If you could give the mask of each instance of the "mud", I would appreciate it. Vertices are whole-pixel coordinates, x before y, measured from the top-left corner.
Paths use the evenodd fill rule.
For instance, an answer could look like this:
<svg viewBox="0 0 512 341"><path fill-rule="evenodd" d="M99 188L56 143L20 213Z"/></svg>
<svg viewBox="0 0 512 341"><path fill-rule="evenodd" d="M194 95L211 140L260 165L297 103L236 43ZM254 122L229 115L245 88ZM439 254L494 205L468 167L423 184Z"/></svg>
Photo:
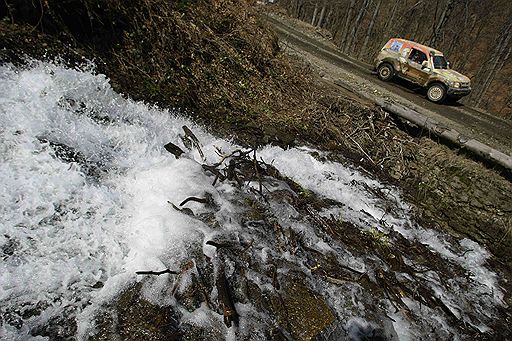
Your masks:
<svg viewBox="0 0 512 341"><path fill-rule="evenodd" d="M457 130L466 136L474 138L503 152L510 154L512 150L511 122L467 106L461 103L434 104L425 99L425 91L420 88L405 81L383 82L378 80L373 73L373 66L359 61L340 53L335 45L323 36L317 33L315 29L308 25L280 14L273 13L266 16L282 40L282 45L289 53L300 56L313 65L324 78L331 82L337 79L341 79L360 91L376 94L414 109L422 114Z"/></svg>

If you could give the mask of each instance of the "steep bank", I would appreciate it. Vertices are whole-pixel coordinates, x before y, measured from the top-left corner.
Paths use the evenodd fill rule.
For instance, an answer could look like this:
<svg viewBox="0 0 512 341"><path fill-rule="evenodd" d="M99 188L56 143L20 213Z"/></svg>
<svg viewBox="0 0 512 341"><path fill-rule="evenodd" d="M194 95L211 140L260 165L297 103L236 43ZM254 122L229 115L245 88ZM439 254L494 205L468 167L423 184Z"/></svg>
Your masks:
<svg viewBox="0 0 512 341"><path fill-rule="evenodd" d="M2 52L11 60L18 58L17 50L41 57L48 49L51 56L67 50L79 62L81 53L96 58L98 69L108 75L114 88L125 95L166 106L182 107L192 117L208 126L217 133L234 136L240 141L249 144L272 142L287 145L303 142L334 152L325 157L335 161L344 160L343 155L384 181L378 192L395 183L401 186L417 220L425 227L440 231L449 231L456 236L454 246L459 258L466 259L468 249L477 249L464 237L469 237L487 245L494 255L486 260L497 272L509 277L511 232L511 184L496 173L426 139L414 138L397 128L397 124L386 115L351 95L326 86L306 65L288 59L277 47L275 37L262 26L252 8L238 2L198 1L190 3L176 2L163 4L140 2L138 11L115 2L106 2L107 14L92 11L92 2L65 2L87 4L90 12L102 20L78 21L94 27L117 19L123 28L109 40L91 37L102 37L101 30L79 33L68 27L65 34L51 32L44 16L49 15L60 25L66 25L63 16L59 22L58 10L61 3L48 1L42 19L43 27L35 30L29 25L15 26L7 21L2 21L2 47L9 47ZM411 245L397 236L370 230L365 236L334 219L313 223L352 247L351 252L379 254L379 266L401 269L389 254L388 238L398 238L401 252L407 253ZM320 184L336 174L333 169L323 175L324 168L308 168L296 162L296 168L319 177L307 190L299 188L293 190L302 199L292 203L293 208L304 213L310 200L314 203L314 193L320 192ZM254 197L246 200L254 209L247 212L250 222L263 220L269 234L274 222L270 217L263 218ZM421 252L413 253L416 262L423 266L430 261L425 246L413 244ZM198 286L184 287L193 291L189 308L195 308L203 300ZM126 313L131 302L140 301L128 292L118 300L129 303L119 305L120 314ZM293 250L302 237L286 231L285 247ZM78 113L83 110L95 120L95 110L81 109L76 101L60 103ZM281 279L289 284L290 292L306 293L305 297L315 296L306 288L293 288L294 277ZM257 302L264 309L273 311L279 304L263 298ZM117 316L105 316L101 324L108 339L112 320ZM377 294L386 296L385 289L375 287L375 280L361 278ZM159 320L158 308L153 308L156 324L164 327L172 324L166 320ZM510 302L509 284L502 282L505 302ZM451 266L442 261L434 263L437 272ZM96 124L102 124L104 116L115 121L109 108ZM508 333L504 324L495 326L496 333ZM325 310L325 319L313 319L324 323L331 321L331 314ZM206 259L198 258L198 268L209 266ZM309 249L306 258L314 259L321 257ZM323 259L324 263L339 271L330 259ZM265 268L267 280L272 281L272 271ZM289 299L290 310L304 302L295 303ZM276 312L284 322L287 311ZM245 291L258 295L253 286ZM431 306L443 306L438 302L428 301ZM319 218L313 213L304 220ZM453 273L460 273L464 270L450 268ZM137 321L120 321L133 326ZM176 144L178 132L171 135ZM319 275L329 277L330 270ZM157 115L148 109L146 115ZM274 294L269 300L279 300ZM295 326L302 323L297 317ZM375 308L375 300L368 307ZM276 197L277 204L283 198ZM425 290L425 298L431 291ZM502 314L502 322L508 317Z"/></svg>
<svg viewBox="0 0 512 341"><path fill-rule="evenodd" d="M0 66L0 80L7 85L0 90L0 179L3 185L0 195L0 240L2 259L0 266L0 335L2 339L71 338L98 340L127 339L257 340L362 339L369 336L385 339L417 339L427 336L440 339L509 338L508 292L503 286L505 278L487 250L467 238L457 238L417 222L414 209L395 185L379 179L339 155L303 146L285 149L271 145L252 151L210 134L175 111L162 110L124 98L112 90L105 76L37 61L24 69L10 65Z"/></svg>
<svg viewBox="0 0 512 341"><path fill-rule="evenodd" d="M77 52L95 60L99 71L108 75L115 89L135 99L158 104L165 107L176 107L192 113L196 119L202 119L204 123L229 130L241 128L260 119L267 122L271 112L282 111L291 112L308 93L301 67L290 63L280 54L276 36L263 25L248 1L219 1L203 0L190 2L174 1L134 1L129 3L111 0L99 1L76 0L72 1L46 1L42 3L42 9L28 1L9 2L12 21L21 26L13 26L6 17L2 24L2 46L38 57L60 55L71 46ZM262 138L265 128L262 124L252 125L248 137L258 133ZM9 59L9 53L4 59Z"/></svg>

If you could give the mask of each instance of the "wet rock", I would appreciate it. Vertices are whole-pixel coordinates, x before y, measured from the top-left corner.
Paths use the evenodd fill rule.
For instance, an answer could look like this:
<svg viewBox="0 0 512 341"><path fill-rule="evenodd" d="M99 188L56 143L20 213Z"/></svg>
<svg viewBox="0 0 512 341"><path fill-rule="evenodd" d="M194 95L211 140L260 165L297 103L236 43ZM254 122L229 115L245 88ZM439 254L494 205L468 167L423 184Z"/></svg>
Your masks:
<svg viewBox="0 0 512 341"><path fill-rule="evenodd" d="M20 246L20 244L18 240L9 236L5 235L5 236L7 240L5 244L1 246L1 250L3 255L2 257L4 260L15 253L16 249Z"/></svg>
<svg viewBox="0 0 512 341"><path fill-rule="evenodd" d="M72 340L76 334L77 329L77 325L76 321L74 317L76 313L74 306L69 306L64 309L64 312L62 316L57 316L53 317L47 322L43 325L37 327L31 330L31 335L36 336L40 336L47 337L51 340Z"/></svg>
<svg viewBox="0 0 512 341"><path fill-rule="evenodd" d="M170 142L165 145L164 146L165 149L170 153L174 155L177 160L184 152L182 149L173 143L171 142Z"/></svg>
<svg viewBox="0 0 512 341"><path fill-rule="evenodd" d="M22 318L25 319L25 320L35 316L39 316L48 306L49 304L46 302L39 301L35 305L31 304L27 304L27 306L23 307L22 312Z"/></svg>
<svg viewBox="0 0 512 341"><path fill-rule="evenodd" d="M351 320L347 326L347 341L386 341L383 330L374 326L373 325L362 320Z"/></svg>
<svg viewBox="0 0 512 341"><path fill-rule="evenodd" d="M103 287L104 285L104 283L100 281L97 282L91 287L95 289L99 289Z"/></svg>
<svg viewBox="0 0 512 341"><path fill-rule="evenodd" d="M109 340L153 340L157 341L162 340L176 340L180 339L180 333L178 329L177 314L171 307L154 305L143 298L141 293L142 283L137 284L125 290L111 306L105 307L105 311L97 317L96 324L96 332L88 339L92 341Z"/></svg>
<svg viewBox="0 0 512 341"><path fill-rule="evenodd" d="M225 326L217 313L210 310L203 306L187 316L185 316L180 322L180 326L181 336L179 340L187 340L194 341L198 340L221 341L226 341L225 332Z"/></svg>
<svg viewBox="0 0 512 341"><path fill-rule="evenodd" d="M76 149L71 146L58 142L49 140L45 138L38 138L42 144L46 144L52 149L55 154L55 157L67 163L75 163L79 165L81 170L87 175L95 178L99 178L104 172L104 164L101 162L96 162L92 161L86 157L83 153Z"/></svg>
<svg viewBox="0 0 512 341"><path fill-rule="evenodd" d="M185 281L186 283L185 287L180 290L181 291L176 292L175 296L179 303L185 307L190 313L200 307L205 300L204 294L201 289L201 283L199 283L199 280L195 274L191 272L189 280L182 279L182 281Z"/></svg>
<svg viewBox="0 0 512 341"><path fill-rule="evenodd" d="M286 277L283 287L283 301L288 319L290 332L296 340L311 340L327 327L335 320L335 316L331 309L324 301L322 297L314 292L305 285L303 275L295 274L291 274Z"/></svg>
<svg viewBox="0 0 512 341"><path fill-rule="evenodd" d="M2 318L1 320L3 325L4 321L5 323L14 327L18 329L22 328L23 324L23 320L22 319L18 314L14 313L4 313L6 314L2 314Z"/></svg>
<svg viewBox="0 0 512 341"><path fill-rule="evenodd" d="M216 217L215 212L205 212L207 213L202 213L198 215L197 214L197 218L207 225L211 228L215 229L219 229L221 226ZM185 208L181 210L182 212L187 208Z"/></svg>

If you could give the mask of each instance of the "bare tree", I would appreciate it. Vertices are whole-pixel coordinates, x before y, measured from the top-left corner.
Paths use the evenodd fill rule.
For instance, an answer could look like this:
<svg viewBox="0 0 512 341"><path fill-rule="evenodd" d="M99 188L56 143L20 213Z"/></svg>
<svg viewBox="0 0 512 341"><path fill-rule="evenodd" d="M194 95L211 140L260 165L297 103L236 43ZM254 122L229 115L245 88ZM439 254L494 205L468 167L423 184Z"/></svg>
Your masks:
<svg viewBox="0 0 512 341"><path fill-rule="evenodd" d="M342 39L340 43L340 45L344 50L346 45L349 31L349 28L355 5L356 1L357 0L351 0L350 5L346 19L344 23L344 26L342 34Z"/></svg>
<svg viewBox="0 0 512 341"><path fill-rule="evenodd" d="M489 64L490 68L486 73L484 80L478 90L475 105L480 106L483 98L497 74L503 67L504 63L508 60L512 51L512 46L511 42L512 34L512 18L510 18L508 22L504 27L502 33L491 59Z"/></svg>
<svg viewBox="0 0 512 341"><path fill-rule="evenodd" d="M316 24L317 27L321 27L324 19L326 8L327 6L326 1L324 1L322 7L320 14L320 15Z"/></svg>
<svg viewBox="0 0 512 341"><path fill-rule="evenodd" d="M355 45L356 39L357 34L361 26L361 21L368 7L372 0L363 0L363 2L360 8L356 18L353 24L352 23L352 28L351 33L349 39L345 45L344 48L344 52L346 53L349 51L354 52Z"/></svg>
<svg viewBox="0 0 512 341"><path fill-rule="evenodd" d="M382 0L379 0L374 11L372 18L368 27L364 41L359 53L358 58L361 59L363 54L363 53L367 53L366 49L376 20L381 6Z"/></svg>
<svg viewBox="0 0 512 341"><path fill-rule="evenodd" d="M316 18L318 10L318 2L315 2L315 5L313 14L311 22L311 25L314 26L316 22Z"/></svg>
<svg viewBox="0 0 512 341"><path fill-rule="evenodd" d="M398 8L402 1L403 0L395 0L395 2L394 2L390 13L385 25L385 27L384 29L388 34L391 33L390 30L393 26L396 13Z"/></svg>
<svg viewBox="0 0 512 341"><path fill-rule="evenodd" d="M449 19L454 7L456 0L448 0L441 15L437 24L434 28L429 44L429 45L434 46L436 45L440 36L443 35L443 31L447 21Z"/></svg>

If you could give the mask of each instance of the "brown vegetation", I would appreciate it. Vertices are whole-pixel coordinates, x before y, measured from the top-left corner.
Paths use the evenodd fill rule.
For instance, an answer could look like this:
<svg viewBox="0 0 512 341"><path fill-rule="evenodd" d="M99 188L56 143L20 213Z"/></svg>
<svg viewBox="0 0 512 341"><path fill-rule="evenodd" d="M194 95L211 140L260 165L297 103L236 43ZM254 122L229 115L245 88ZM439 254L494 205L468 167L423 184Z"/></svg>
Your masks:
<svg viewBox="0 0 512 341"><path fill-rule="evenodd" d="M293 109L308 91L302 84L304 79L301 71L284 60L280 54L276 37L265 27L248 4L252 1L234 1L198 0L193 2L177 1L147 1L141 0L129 2L113 0L52 0L33 5L31 0L23 1L7 1L9 20L4 20L1 27L2 41L1 45L9 50L16 50L19 40L31 41L45 39L62 42L62 46L70 45L81 48L81 53L95 58L99 71L108 74L114 88L134 98L167 107L175 107L191 113L208 125L213 124L216 128L223 127L228 131L269 116L274 111ZM260 126L252 124L251 135L262 136L263 132ZM22 47L24 53L31 52L31 44ZM41 57L43 51L32 51L36 57ZM51 56L65 51L49 50Z"/></svg>
<svg viewBox="0 0 512 341"><path fill-rule="evenodd" d="M39 58L48 53L53 56L62 54L78 61L80 55L92 56L109 63L98 63L100 70L109 76L115 89L134 98L169 107L180 107L219 133L238 137L238 141L250 145L272 142L288 146L299 141L341 153L386 178L400 182L421 211L426 223L485 242L504 262L512 263L509 252L512 242L510 230L512 184L495 173L472 161L468 161L424 138L413 138L397 128L396 123L383 111L354 98L352 94L339 95L340 89L334 89L313 76L308 67L283 55L279 49L276 38L259 19L250 2L206 0L196 0L191 7L184 2L152 1L140 0L127 4L114 0L56 0L43 2L44 11L32 16L18 2L10 7L10 14L20 25L2 21L0 27L1 46L9 49L0 56L12 61L20 51ZM77 16L87 14L91 22L79 21L80 25L67 23L72 15ZM456 207L456 217L446 217L448 207Z"/></svg>
<svg viewBox="0 0 512 341"><path fill-rule="evenodd" d="M308 67L283 55L274 36L258 18L252 7L238 0L202 0L190 1L138 0L127 2L119 0L49 0L34 4L31 0L7 1L2 6L7 19L0 23L0 48L7 48L0 55L4 61L22 62L18 54L25 53L40 58L47 53L51 56L62 54L76 61L83 55L96 58L99 69L110 78L115 89L134 98L168 107L180 107L221 133L236 135L240 141L250 144L273 142L288 145L298 140L332 152L332 159L344 155L381 177L383 181L401 185L410 202L417 208L417 218L423 226L448 231L457 237L468 236L488 246L495 256L493 260L510 277L512 237L512 183L478 163L468 160L424 137L413 137L397 127L401 124L379 109L314 77ZM113 320L135 338L147 329L161 340L174 332L171 316L160 320L162 308L150 306L140 298L137 288L120 296L118 310L99 318L99 331L107 340L117 333L109 329ZM348 228L342 233L352 252L380 253L372 239ZM281 315L303 327L302 316L285 311L280 301L276 301L276 317ZM290 284L290 292L303 295L308 304L320 307L304 288ZM317 9L318 22L332 17L327 10ZM146 307L145 314L136 314L132 308ZM329 315L321 312L320 321L330 321ZM150 320L150 327L138 323L145 318ZM403 252L412 252L410 245L403 244ZM505 300L510 300L510 284L508 284ZM296 303L289 299L286 307L294 307ZM377 43L368 39L368 49ZM259 291L249 288L255 298ZM335 267L333 273L343 273ZM504 319L495 322L505 324Z"/></svg>
<svg viewBox="0 0 512 341"><path fill-rule="evenodd" d="M512 3L507 1L441 0L435 1L399 0L280 0L278 3L287 10L289 14L320 28L330 31L334 41L343 52L372 64L375 55L390 37L399 37L412 40L429 45L446 53L454 68L469 76L472 80L473 92L466 100L472 105L483 108L508 119L512 119L512 84L510 80L512 75Z"/></svg>

